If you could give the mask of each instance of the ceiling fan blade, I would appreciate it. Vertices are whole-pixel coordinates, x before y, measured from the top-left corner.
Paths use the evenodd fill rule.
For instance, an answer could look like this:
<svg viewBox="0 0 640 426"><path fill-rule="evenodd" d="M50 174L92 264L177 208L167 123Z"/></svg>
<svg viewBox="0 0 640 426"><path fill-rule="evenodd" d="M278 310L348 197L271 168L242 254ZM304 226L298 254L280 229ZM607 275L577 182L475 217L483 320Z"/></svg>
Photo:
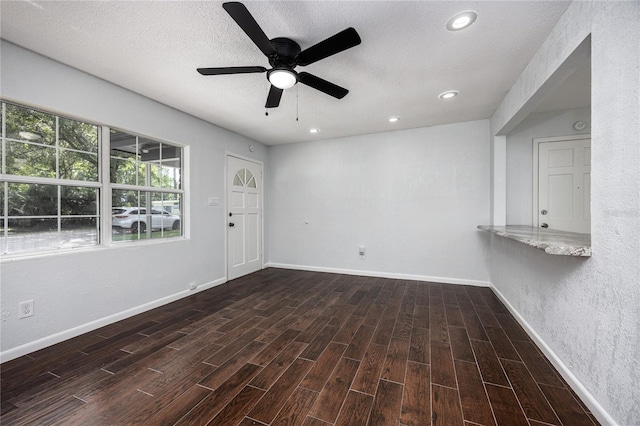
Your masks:
<svg viewBox="0 0 640 426"><path fill-rule="evenodd" d="M239 2L229 2L223 3L223 7L254 43L268 58L274 56L278 53L270 41L261 28L244 5Z"/></svg>
<svg viewBox="0 0 640 426"><path fill-rule="evenodd" d="M350 27L308 48L300 53L296 58L297 65L305 66L360 44L361 40L356 30Z"/></svg>
<svg viewBox="0 0 640 426"><path fill-rule="evenodd" d="M306 72L299 72L298 75L298 81L313 88L325 93L338 99L341 99L347 95L349 91L346 89L336 85L330 82L313 75Z"/></svg>
<svg viewBox="0 0 640 426"><path fill-rule="evenodd" d="M267 100L265 106L265 108L273 108L278 107L282 96L283 90L271 85Z"/></svg>
<svg viewBox="0 0 640 426"><path fill-rule="evenodd" d="M226 67L204 68L198 68L197 71L201 74L206 76L211 75L223 75L232 74L255 73L262 73L267 71L267 69L263 67L259 66L249 66L245 67Z"/></svg>

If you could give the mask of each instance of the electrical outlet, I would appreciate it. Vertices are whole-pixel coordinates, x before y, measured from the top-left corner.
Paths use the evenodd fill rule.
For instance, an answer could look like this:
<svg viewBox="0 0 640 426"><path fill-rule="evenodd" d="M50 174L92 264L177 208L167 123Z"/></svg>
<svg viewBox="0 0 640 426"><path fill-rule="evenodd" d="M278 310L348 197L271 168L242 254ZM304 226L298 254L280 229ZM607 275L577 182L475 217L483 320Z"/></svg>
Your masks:
<svg viewBox="0 0 640 426"><path fill-rule="evenodd" d="M366 249L364 245L360 245L362 246L359 246L359 254L360 258L364 258L365 257L365 253Z"/></svg>
<svg viewBox="0 0 640 426"><path fill-rule="evenodd" d="M29 301L20 302L19 305L19 319L30 317L34 315L34 304L33 300L27 300Z"/></svg>
<svg viewBox="0 0 640 426"><path fill-rule="evenodd" d="M196 283L193 282L189 284L189 290L195 290L197 287Z"/></svg>

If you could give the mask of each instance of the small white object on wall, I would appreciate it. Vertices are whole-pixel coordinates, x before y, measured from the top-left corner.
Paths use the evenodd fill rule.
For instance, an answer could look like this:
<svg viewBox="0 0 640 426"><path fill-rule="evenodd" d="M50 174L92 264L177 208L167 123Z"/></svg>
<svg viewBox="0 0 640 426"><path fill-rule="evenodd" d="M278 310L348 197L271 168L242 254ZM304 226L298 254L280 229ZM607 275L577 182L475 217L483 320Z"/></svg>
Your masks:
<svg viewBox="0 0 640 426"><path fill-rule="evenodd" d="M573 128L578 131L582 131L583 130L586 128L586 123L582 121L578 121L574 123Z"/></svg>
<svg viewBox="0 0 640 426"><path fill-rule="evenodd" d="M26 300L28 301L20 302L19 307L19 313L18 318L20 319L30 317L34 315L34 304L33 300Z"/></svg>

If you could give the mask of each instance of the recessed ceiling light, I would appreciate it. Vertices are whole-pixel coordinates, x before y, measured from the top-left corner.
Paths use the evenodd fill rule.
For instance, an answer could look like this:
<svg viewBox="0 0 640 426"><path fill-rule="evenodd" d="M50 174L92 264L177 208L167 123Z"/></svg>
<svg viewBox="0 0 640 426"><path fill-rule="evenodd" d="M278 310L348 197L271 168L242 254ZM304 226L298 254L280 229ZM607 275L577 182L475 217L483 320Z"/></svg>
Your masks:
<svg viewBox="0 0 640 426"><path fill-rule="evenodd" d="M311 128L310 130L309 128L309 133L315 134L320 132L320 129L316 128Z"/></svg>
<svg viewBox="0 0 640 426"><path fill-rule="evenodd" d="M468 27L469 26L474 23L477 17L477 13L470 10L459 13L448 20L446 28L451 31L458 31Z"/></svg>
<svg viewBox="0 0 640 426"><path fill-rule="evenodd" d="M447 91L442 93L438 96L440 99L449 99L454 97L458 95L459 93L458 91L452 90L451 91Z"/></svg>
<svg viewBox="0 0 640 426"><path fill-rule="evenodd" d="M389 118L388 117L388 121L392 123L398 122L400 118L401 117L394 116Z"/></svg>

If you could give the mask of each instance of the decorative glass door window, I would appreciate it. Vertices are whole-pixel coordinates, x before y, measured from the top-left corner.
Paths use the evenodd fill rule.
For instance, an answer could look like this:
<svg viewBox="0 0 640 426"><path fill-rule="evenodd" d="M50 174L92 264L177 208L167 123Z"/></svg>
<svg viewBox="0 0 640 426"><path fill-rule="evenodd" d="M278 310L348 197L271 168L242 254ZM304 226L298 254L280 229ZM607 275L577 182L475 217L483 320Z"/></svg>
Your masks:
<svg viewBox="0 0 640 426"><path fill-rule="evenodd" d="M238 171L235 175L233 185L236 186L246 186L250 188L256 188L256 183L255 176L248 169L244 168Z"/></svg>

